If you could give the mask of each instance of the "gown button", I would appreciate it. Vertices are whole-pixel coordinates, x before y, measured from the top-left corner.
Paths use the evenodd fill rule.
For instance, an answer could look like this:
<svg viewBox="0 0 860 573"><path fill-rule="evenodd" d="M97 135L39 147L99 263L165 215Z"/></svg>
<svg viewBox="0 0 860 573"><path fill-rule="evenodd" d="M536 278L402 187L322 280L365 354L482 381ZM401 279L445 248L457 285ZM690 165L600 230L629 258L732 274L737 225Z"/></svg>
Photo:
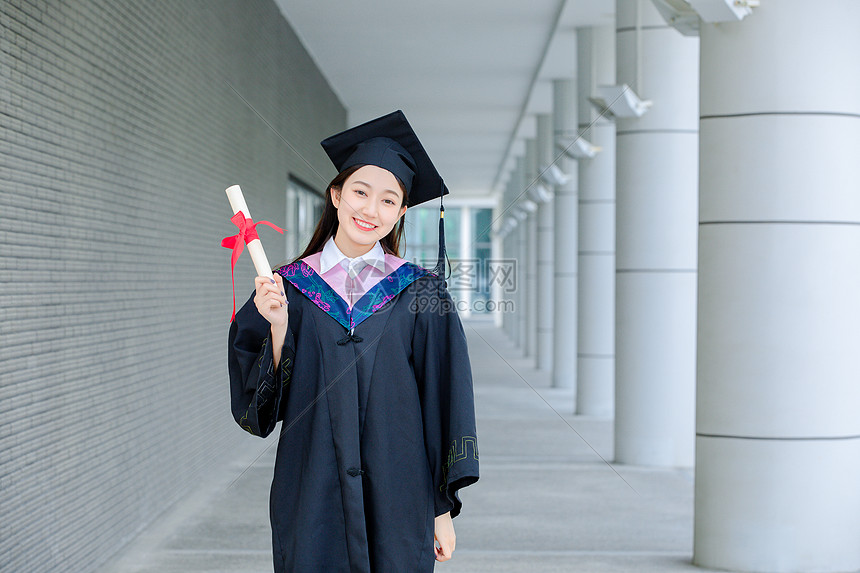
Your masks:
<svg viewBox="0 0 860 573"><path fill-rule="evenodd" d="M347 472L350 476L355 477L366 474L365 473L365 471L359 468L352 467L354 468L348 468Z"/></svg>

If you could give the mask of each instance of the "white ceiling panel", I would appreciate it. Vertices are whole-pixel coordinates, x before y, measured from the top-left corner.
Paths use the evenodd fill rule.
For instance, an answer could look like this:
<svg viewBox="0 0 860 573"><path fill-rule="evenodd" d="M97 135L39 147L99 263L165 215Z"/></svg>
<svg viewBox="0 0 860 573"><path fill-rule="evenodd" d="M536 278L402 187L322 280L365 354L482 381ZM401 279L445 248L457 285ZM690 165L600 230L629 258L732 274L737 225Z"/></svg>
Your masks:
<svg viewBox="0 0 860 573"><path fill-rule="evenodd" d="M522 123L535 111L547 111L547 78L573 75L576 49L571 50L572 30L580 26L612 24L615 0L435 0L431 2L405 2L401 0L373 0L364 2L276 0L285 16L345 106L351 126L399 108L404 110L453 194L487 196L509 155L523 148L515 142L517 134L534 131Z"/></svg>

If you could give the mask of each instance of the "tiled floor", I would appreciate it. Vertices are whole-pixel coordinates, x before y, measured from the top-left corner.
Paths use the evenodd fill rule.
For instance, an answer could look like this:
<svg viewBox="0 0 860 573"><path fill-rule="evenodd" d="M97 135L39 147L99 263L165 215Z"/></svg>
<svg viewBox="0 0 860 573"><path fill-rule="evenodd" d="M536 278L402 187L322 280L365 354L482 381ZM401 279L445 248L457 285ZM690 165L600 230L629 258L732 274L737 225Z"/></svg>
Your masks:
<svg viewBox="0 0 860 573"><path fill-rule="evenodd" d="M455 521L458 546L453 560L436 567L445 573L576 572L706 572L691 565L693 482L691 470L668 470L609 465L612 455L612 423L608 420L572 416L572 391L549 388L549 376L534 369L529 360L522 359L500 330L485 322L465 322L475 381L482 480L462 492L464 511ZM238 453L233 465L181 503L140 536L118 559L102 569L102 573L183 573L208 572L257 573L272 571L267 501L275 450L272 439L256 443L257 450Z"/></svg>

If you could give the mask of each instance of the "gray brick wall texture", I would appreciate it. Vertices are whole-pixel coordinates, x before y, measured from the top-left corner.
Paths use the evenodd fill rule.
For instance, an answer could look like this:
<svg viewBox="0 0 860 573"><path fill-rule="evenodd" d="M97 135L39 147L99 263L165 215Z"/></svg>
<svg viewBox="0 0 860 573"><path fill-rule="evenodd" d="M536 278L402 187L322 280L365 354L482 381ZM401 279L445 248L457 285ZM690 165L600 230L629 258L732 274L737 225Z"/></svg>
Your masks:
<svg viewBox="0 0 860 573"><path fill-rule="evenodd" d="M0 477L0 568L3 572L90 571L116 553L139 531L252 440L231 420L226 369L226 340L231 304L229 253L219 241L234 232L224 188L241 183L253 215L283 224L288 177L292 175L321 190L333 172L317 142L346 124L346 111L271 0L1 0L0 5ZM253 268L246 253L237 267L237 304L243 304L251 290ZM282 236L262 227L260 233L272 263L287 257ZM230 89L228 82L295 148L291 149Z"/></svg>

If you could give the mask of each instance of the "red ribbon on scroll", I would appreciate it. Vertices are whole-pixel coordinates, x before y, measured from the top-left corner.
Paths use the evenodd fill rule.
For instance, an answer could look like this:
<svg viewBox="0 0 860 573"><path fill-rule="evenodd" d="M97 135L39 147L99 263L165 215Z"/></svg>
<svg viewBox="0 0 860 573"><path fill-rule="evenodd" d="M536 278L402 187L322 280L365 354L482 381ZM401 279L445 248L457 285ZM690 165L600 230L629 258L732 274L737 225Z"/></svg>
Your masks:
<svg viewBox="0 0 860 573"><path fill-rule="evenodd" d="M227 248L232 249L231 262L231 274L233 285L233 313L231 317L231 323L235 318L236 307L235 298L235 288L234 269L237 261L243 251L246 244L256 239L259 239L256 229L257 224L264 224L283 234L285 230L268 221L259 221L255 223L249 218L245 218L241 211L235 214L230 220L239 228L239 234L222 239L221 246Z"/></svg>

